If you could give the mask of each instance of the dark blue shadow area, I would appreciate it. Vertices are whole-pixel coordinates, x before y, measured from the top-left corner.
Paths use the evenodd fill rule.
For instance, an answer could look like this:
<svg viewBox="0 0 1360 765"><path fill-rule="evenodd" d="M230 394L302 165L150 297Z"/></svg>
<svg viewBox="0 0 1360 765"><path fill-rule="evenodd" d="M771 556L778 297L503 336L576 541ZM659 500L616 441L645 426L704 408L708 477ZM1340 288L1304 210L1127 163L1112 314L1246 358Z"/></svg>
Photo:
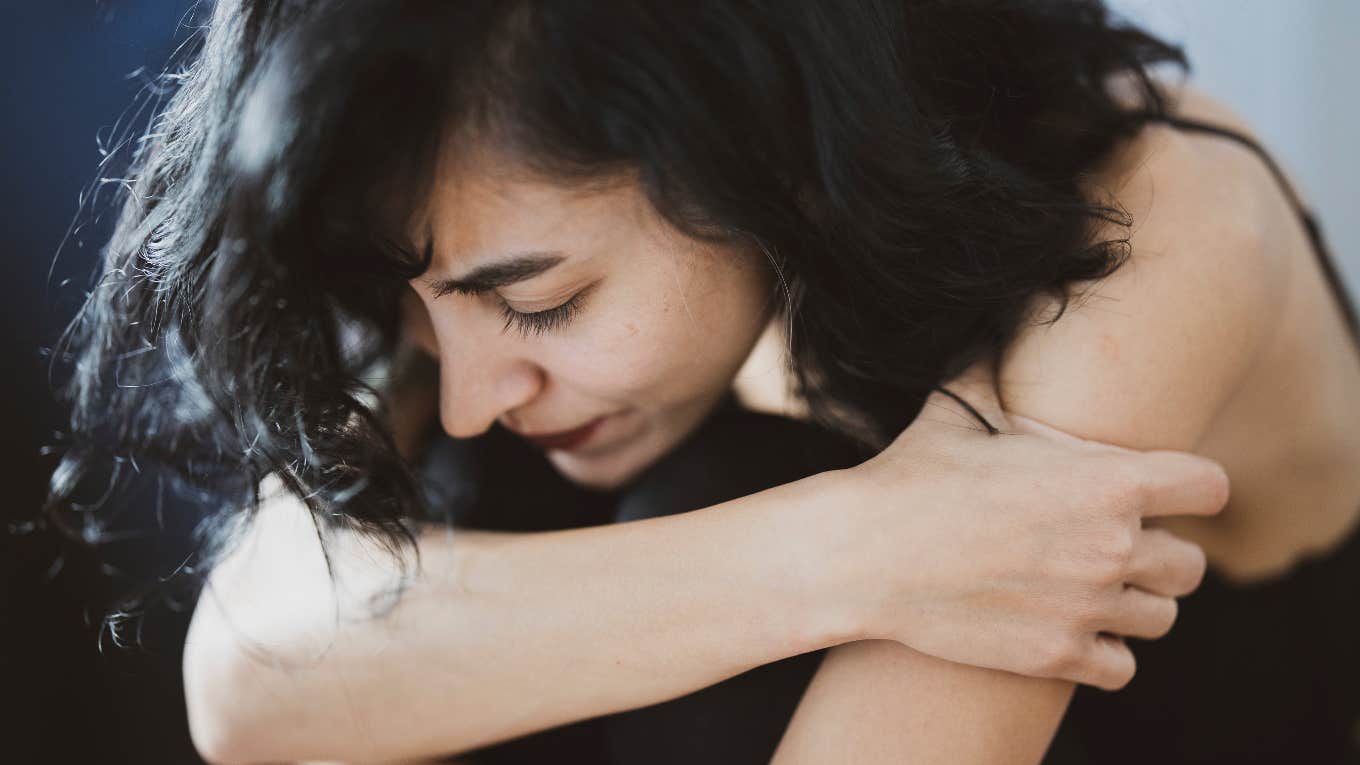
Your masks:
<svg viewBox="0 0 1360 765"><path fill-rule="evenodd" d="M143 622L141 649L118 650L104 631L102 653L97 650L105 607L120 594L121 580L106 573L109 565L145 576L168 574L183 557L194 510L191 504L167 498L152 475L134 483L116 502L119 527L155 530L163 517L163 532L108 544L97 552L66 542L52 530L33 525L55 459L40 452L62 427L63 415L50 390L42 348L51 346L81 301L114 215L114 185L94 186L97 176L120 177L126 167L115 160L101 168L102 153L121 137L140 135L150 110L128 110L193 30L182 25L190 0L48 0L0 3L5 78L0 86L0 137L4 174L0 187L0 223L6 299L1 302L0 413L4 487L4 531L29 531L0 534L0 661L6 696L0 762L190 763L199 761L188 740L178 659L189 610L152 609ZM78 230L71 231L80 198L98 188Z"/></svg>

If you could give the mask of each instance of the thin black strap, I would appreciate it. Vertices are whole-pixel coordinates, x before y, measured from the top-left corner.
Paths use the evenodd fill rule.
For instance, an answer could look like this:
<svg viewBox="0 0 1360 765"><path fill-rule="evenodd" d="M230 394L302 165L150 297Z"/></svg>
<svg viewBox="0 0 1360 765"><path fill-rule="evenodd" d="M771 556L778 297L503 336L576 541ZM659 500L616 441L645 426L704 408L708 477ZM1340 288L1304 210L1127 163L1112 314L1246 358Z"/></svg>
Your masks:
<svg viewBox="0 0 1360 765"><path fill-rule="evenodd" d="M1234 140L1252 150L1266 163L1303 223L1327 281L1343 312L1353 341L1360 349L1360 319L1354 302L1345 286L1326 243L1319 223L1311 211L1304 205L1271 155L1257 142L1250 137L1225 127L1166 114L1149 113L1144 116L1149 121L1160 121L1177 128L1213 134Z"/></svg>

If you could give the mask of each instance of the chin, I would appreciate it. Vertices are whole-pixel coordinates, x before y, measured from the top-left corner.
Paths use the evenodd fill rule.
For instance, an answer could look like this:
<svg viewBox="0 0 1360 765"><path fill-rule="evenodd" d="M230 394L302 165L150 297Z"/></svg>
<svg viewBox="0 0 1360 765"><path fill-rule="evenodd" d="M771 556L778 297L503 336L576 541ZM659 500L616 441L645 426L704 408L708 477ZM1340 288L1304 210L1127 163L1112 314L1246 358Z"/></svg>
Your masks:
<svg viewBox="0 0 1360 765"><path fill-rule="evenodd" d="M654 432L621 448L599 453L552 451L548 453L548 461L565 479L585 488L601 491L609 491L621 488L660 458L676 444L677 438L661 438Z"/></svg>
<svg viewBox="0 0 1360 765"><path fill-rule="evenodd" d="M646 468L650 461L643 462L626 453L610 458L600 458L582 457L566 452L551 452L548 456L549 461L558 472L567 480L582 487L600 491L608 491L620 488Z"/></svg>
<svg viewBox="0 0 1360 765"><path fill-rule="evenodd" d="M623 487L674 448L697 427L720 399L721 395L715 395L670 417L655 421L652 426L638 426L634 422L632 435L619 443L580 451L550 451L547 455L549 462L566 480L586 488L601 491L612 491Z"/></svg>

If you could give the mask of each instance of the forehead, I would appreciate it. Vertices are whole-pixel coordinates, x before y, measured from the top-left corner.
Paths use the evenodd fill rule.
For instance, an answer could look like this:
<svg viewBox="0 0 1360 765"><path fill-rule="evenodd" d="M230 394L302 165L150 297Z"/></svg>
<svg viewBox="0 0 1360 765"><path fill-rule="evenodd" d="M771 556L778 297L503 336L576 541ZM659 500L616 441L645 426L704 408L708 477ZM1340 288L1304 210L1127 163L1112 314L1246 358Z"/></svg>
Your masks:
<svg viewBox="0 0 1360 765"><path fill-rule="evenodd" d="M658 225L657 217L632 173L600 176L573 182L546 178L503 155L482 151L446 153L440 160L424 206L412 220L412 241L423 242L433 236L435 263L449 263L498 252L549 249L571 250L586 248L601 239L637 234Z"/></svg>

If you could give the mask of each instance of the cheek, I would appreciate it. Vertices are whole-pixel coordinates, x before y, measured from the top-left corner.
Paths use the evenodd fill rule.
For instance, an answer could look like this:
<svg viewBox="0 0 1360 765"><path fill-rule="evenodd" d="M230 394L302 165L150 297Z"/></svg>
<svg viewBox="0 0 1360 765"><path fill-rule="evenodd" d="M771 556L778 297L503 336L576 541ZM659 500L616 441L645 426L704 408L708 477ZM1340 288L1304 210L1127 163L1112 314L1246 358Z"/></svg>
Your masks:
<svg viewBox="0 0 1360 765"><path fill-rule="evenodd" d="M713 257L678 256L662 253L634 260L626 280L613 281L608 297L586 311L578 328L547 345L552 351L540 357L549 373L562 386L591 397L635 404L647 408L658 408L711 397L729 387L764 326L765 287L761 270L740 264L735 255L720 254Z"/></svg>
<svg viewBox="0 0 1360 765"><path fill-rule="evenodd" d="M699 349L687 347L688 338L677 330L683 323L683 309L680 322L663 294L645 290L645 284L616 286L614 292L584 311L579 322L559 336L547 336L535 357L557 386L586 397L644 406L669 397L669 381L676 376L676 356L692 358Z"/></svg>
<svg viewBox="0 0 1360 765"><path fill-rule="evenodd" d="M671 356L678 340L669 335L665 324L633 317L622 321L602 322L567 343L547 360L549 374L560 384L596 397L620 401L655 398L674 374L675 363Z"/></svg>
<svg viewBox="0 0 1360 765"><path fill-rule="evenodd" d="M707 301L699 294L693 294L687 303L658 296L654 302L636 304L621 318L600 321L576 339L564 353L556 354L550 372L560 383L581 392L618 401L629 401L641 406L659 407L710 395L730 384L739 362L749 350L743 319L721 300Z"/></svg>

